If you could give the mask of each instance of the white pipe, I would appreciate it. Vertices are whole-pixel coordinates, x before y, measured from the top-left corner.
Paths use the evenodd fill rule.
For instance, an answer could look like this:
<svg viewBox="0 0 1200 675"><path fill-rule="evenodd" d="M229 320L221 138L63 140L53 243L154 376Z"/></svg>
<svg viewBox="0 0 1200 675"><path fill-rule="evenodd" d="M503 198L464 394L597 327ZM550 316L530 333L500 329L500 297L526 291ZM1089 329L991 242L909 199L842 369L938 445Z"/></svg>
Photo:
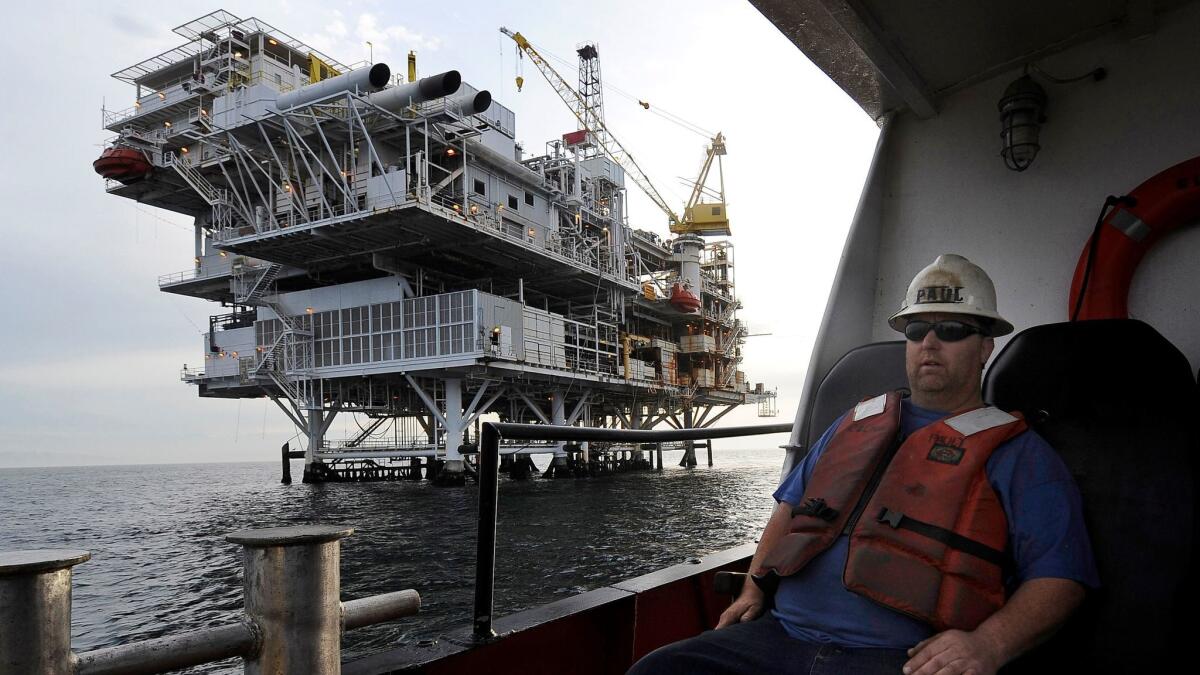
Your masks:
<svg viewBox="0 0 1200 675"><path fill-rule="evenodd" d="M458 71L452 70L413 82L386 89L370 95L367 99L370 103L383 109L395 112L402 110L413 104L448 96L458 91L462 81ZM490 106L490 93L488 97Z"/></svg>
<svg viewBox="0 0 1200 675"><path fill-rule="evenodd" d="M448 101L447 106L450 110L462 116L469 116L485 112L491 105L492 101L492 97L489 91L484 90L471 94L462 94L454 97Z"/></svg>
<svg viewBox="0 0 1200 675"><path fill-rule="evenodd" d="M391 75L390 67L383 63L378 63L368 67L352 71L305 86L279 96L275 105L278 110L283 111L319 99L345 91L350 91L366 93L379 90L386 85Z"/></svg>

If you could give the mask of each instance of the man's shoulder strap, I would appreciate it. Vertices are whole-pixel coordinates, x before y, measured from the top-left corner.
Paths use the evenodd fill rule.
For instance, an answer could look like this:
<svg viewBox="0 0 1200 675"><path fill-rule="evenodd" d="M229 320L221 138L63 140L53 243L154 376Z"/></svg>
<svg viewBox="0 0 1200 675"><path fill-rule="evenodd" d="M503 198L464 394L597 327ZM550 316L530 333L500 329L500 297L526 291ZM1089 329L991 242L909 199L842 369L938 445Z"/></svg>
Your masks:
<svg viewBox="0 0 1200 675"><path fill-rule="evenodd" d="M984 431L1020 421L1021 417L991 406L985 406L945 419L944 423L955 431L965 437Z"/></svg>

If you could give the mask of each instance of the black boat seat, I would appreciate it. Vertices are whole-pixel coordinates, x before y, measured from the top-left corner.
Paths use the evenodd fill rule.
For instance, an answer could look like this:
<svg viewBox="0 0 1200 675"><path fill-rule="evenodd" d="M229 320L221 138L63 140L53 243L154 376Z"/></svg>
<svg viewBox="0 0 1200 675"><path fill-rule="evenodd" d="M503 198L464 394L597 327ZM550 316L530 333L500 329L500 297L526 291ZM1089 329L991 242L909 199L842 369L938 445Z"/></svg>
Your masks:
<svg viewBox="0 0 1200 675"><path fill-rule="evenodd" d="M907 387L907 379L905 371L905 341L888 341L867 344L850 350L839 359L818 385L809 413L806 437L802 440L806 452L838 417L853 407L864 398Z"/></svg>
<svg viewBox="0 0 1200 675"><path fill-rule="evenodd" d="M907 389L907 377L905 371L905 341L887 341L867 344L851 349L838 360L818 385L807 418L806 431L802 430L803 451L795 457L791 466L795 466L824 432L838 417L852 408L865 397L900 389ZM715 579L717 593L735 595L739 593L747 577L744 573L718 572Z"/></svg>
<svg viewBox="0 0 1200 675"><path fill-rule="evenodd" d="M1005 670L1011 672L1165 672L1177 658L1192 651L1186 628L1196 605L1196 585L1193 579L1197 526L1195 493L1199 407L1190 365L1182 353L1150 326L1137 320L1099 320L1037 326L1015 336L996 357L984 381L984 399L1002 409L1023 411L1032 427L1058 451L1074 475L1082 493L1085 515L1103 586L1089 594L1084 604L1057 636Z"/></svg>

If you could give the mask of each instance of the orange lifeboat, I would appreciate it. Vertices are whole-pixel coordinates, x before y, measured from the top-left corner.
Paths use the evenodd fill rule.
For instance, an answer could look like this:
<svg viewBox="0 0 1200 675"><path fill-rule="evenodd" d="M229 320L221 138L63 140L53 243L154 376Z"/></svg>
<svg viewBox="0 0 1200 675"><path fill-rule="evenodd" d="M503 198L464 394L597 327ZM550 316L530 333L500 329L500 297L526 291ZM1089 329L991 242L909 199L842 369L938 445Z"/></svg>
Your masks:
<svg viewBox="0 0 1200 675"><path fill-rule="evenodd" d="M700 298L690 288L678 282L672 285L669 299L669 303L677 310L684 313L694 313L699 310L702 304Z"/></svg>
<svg viewBox="0 0 1200 675"><path fill-rule="evenodd" d="M116 180L124 184L128 184L144 178L150 173L152 166L143 153L139 150L127 147L114 146L105 150L93 163L94 170L104 178Z"/></svg>

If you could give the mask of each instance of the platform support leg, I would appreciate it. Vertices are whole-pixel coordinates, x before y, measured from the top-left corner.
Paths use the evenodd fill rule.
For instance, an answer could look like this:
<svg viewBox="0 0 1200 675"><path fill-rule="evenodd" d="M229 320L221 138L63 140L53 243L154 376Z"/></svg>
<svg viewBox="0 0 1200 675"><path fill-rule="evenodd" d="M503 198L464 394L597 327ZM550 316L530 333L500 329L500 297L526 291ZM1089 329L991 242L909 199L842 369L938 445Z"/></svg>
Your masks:
<svg viewBox="0 0 1200 675"><path fill-rule="evenodd" d="M684 442L684 454L679 465L682 467L691 468L697 466L694 443L691 439ZM684 416L684 428L689 429L693 428L693 409L689 406L684 408L683 412Z"/></svg>
<svg viewBox="0 0 1200 675"><path fill-rule="evenodd" d="M569 465L567 454L564 448L565 442L559 441L556 445L552 460L544 475L553 478L564 478L572 476ZM564 390L556 389L551 392L551 423L555 425L562 425L566 424L565 395Z"/></svg>
<svg viewBox="0 0 1200 675"><path fill-rule="evenodd" d="M462 380L458 378L448 378L444 381L445 393L445 462L438 474L436 481L438 485L461 485L465 483L465 471L460 448L462 444L464 427L462 413Z"/></svg>

